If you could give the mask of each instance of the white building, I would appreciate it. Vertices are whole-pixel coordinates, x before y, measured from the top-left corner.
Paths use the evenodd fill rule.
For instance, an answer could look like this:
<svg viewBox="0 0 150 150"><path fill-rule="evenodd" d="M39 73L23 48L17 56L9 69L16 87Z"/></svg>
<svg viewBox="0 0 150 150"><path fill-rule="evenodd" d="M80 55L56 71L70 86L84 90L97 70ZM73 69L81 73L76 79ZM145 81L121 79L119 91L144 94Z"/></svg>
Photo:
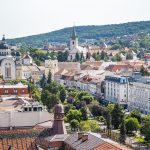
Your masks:
<svg viewBox="0 0 150 150"><path fill-rule="evenodd" d="M32 127L38 124L52 120L53 120L53 114L48 112L44 106L37 102L32 103L32 104L27 101L23 98L22 97L16 98L6 97L8 98L3 98L3 99L0 104L0 128L8 128L12 129L13 128L17 128Z"/></svg>
<svg viewBox="0 0 150 150"><path fill-rule="evenodd" d="M80 58L81 56L85 58L83 59L86 59L87 49L84 47L79 46L78 43L78 39L76 35L75 27L73 27L73 29L70 41L70 46L68 60L71 61L75 60L76 58L77 53Z"/></svg>
<svg viewBox="0 0 150 150"><path fill-rule="evenodd" d="M128 79L126 77L114 76L106 76L105 79L105 100L109 102L122 104L126 104L128 99L127 95L128 93Z"/></svg>
<svg viewBox="0 0 150 150"><path fill-rule="evenodd" d="M135 109L139 109L141 112L141 113L145 114L149 114L150 112L150 78L142 78L138 81L134 82L130 82L129 87L129 95L128 108L131 110Z"/></svg>
<svg viewBox="0 0 150 150"><path fill-rule="evenodd" d="M32 58L28 53L23 57L22 61L23 65L31 65L33 62Z"/></svg>

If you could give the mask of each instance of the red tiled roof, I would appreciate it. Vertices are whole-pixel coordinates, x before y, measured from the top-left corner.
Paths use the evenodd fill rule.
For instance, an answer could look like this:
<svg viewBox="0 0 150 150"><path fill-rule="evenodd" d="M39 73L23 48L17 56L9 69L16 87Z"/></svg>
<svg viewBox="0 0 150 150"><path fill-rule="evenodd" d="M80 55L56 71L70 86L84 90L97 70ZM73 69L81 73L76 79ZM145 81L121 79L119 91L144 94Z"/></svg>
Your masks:
<svg viewBox="0 0 150 150"><path fill-rule="evenodd" d="M113 72L114 72L122 70L127 70L132 69L134 68L130 65L110 65L105 69L110 71Z"/></svg>
<svg viewBox="0 0 150 150"><path fill-rule="evenodd" d="M104 143L100 145L96 148L93 150L129 150L126 148L122 147L118 144L119 145L115 145L108 143Z"/></svg>

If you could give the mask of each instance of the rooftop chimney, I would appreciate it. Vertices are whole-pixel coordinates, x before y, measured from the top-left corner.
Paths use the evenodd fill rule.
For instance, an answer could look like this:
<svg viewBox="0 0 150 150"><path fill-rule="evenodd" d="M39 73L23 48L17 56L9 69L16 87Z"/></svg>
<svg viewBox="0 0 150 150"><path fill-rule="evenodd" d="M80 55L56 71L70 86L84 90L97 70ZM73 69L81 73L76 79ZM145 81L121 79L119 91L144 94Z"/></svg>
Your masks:
<svg viewBox="0 0 150 150"><path fill-rule="evenodd" d="M82 138L83 134L82 132L78 132L78 140L80 140Z"/></svg>
<svg viewBox="0 0 150 150"><path fill-rule="evenodd" d="M88 141L88 134L83 134L82 137L82 142L86 141L87 139Z"/></svg>

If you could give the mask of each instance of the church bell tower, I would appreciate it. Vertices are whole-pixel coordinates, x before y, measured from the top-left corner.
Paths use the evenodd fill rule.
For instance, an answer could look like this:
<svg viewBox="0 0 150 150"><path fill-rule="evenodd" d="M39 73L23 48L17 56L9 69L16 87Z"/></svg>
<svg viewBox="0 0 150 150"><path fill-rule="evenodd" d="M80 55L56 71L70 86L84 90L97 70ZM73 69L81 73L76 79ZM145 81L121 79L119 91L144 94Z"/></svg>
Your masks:
<svg viewBox="0 0 150 150"><path fill-rule="evenodd" d="M72 32L70 40L70 50L74 49L77 45L78 47L78 40L75 29L75 26L73 26Z"/></svg>

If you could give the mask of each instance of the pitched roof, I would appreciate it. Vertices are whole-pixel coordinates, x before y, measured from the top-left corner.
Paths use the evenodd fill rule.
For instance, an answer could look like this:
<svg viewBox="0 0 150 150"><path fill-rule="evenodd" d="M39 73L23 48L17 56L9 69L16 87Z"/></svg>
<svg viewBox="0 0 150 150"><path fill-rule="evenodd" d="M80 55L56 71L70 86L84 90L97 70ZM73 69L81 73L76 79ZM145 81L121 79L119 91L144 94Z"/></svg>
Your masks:
<svg viewBox="0 0 150 150"><path fill-rule="evenodd" d="M104 143L102 144L93 150L127 150L127 148L122 148L124 147L119 146L119 143L118 145L114 145L109 143Z"/></svg>
<svg viewBox="0 0 150 150"><path fill-rule="evenodd" d="M27 54L22 58L25 59L32 59L32 57L28 54Z"/></svg>
<svg viewBox="0 0 150 150"><path fill-rule="evenodd" d="M69 145L72 149L79 150L128 150L127 148L113 141L102 138L101 138L100 134L94 133L91 132L91 133L86 134L88 135L88 139L84 141L82 141L82 136L79 140L78 137L78 133L73 134L67 137L64 142L65 142L65 144Z"/></svg>
<svg viewBox="0 0 150 150"><path fill-rule="evenodd" d="M58 62L58 69L62 69L71 70L80 70L80 63L78 62Z"/></svg>
<svg viewBox="0 0 150 150"><path fill-rule="evenodd" d="M123 64L121 65L110 65L105 69L113 72L124 70L134 69L133 68L131 65L127 65Z"/></svg>
<svg viewBox="0 0 150 150"><path fill-rule="evenodd" d="M101 61L94 61L90 62L92 61L87 61L82 64L87 65L91 65L97 67L101 66L103 62Z"/></svg>
<svg viewBox="0 0 150 150"><path fill-rule="evenodd" d="M77 133L70 135L65 141L65 143L72 147L73 149L80 150L90 150L100 145L101 144L106 143L105 141L100 138L97 137L89 133L88 134L88 140L87 140L83 142L82 143L82 139L79 139L78 141L78 133Z"/></svg>

